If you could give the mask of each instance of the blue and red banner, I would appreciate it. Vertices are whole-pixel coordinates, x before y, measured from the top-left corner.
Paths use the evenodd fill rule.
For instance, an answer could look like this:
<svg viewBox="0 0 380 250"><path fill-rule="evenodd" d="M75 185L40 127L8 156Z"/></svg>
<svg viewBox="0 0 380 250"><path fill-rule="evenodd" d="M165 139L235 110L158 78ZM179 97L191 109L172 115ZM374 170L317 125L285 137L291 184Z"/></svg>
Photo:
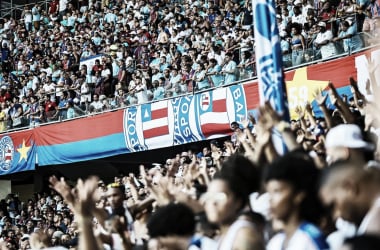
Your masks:
<svg viewBox="0 0 380 250"><path fill-rule="evenodd" d="M17 132L0 134L0 175L31 170L35 170L36 162L40 166L71 163L96 159L123 154L166 147L225 136L231 134L230 123L234 121L238 122L247 117L248 113L256 110L259 104L259 92L257 80L233 86L224 87L196 94L136 106L80 119L53 124ZM368 62L372 61L376 64L380 64L380 49L375 49L347 57L296 69L285 74L285 80L289 95L289 108L301 105L306 101L313 101L313 88L326 88L326 84L329 80L337 87L339 92L349 94L349 77L356 79L360 90L365 91L365 86L368 74ZM317 114L318 110L314 109Z"/></svg>

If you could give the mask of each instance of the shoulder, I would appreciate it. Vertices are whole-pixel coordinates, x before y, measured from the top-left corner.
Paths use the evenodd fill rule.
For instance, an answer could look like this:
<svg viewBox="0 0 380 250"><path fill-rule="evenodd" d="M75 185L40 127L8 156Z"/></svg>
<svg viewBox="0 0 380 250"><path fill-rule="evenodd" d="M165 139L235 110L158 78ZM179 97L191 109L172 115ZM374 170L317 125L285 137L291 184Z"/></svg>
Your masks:
<svg viewBox="0 0 380 250"><path fill-rule="evenodd" d="M325 237L319 228L314 225L310 223L304 223L298 228L296 236L298 237L297 242L302 241L307 245L311 247L314 246L314 248L309 248L312 249L327 249L329 248Z"/></svg>
<svg viewBox="0 0 380 250"><path fill-rule="evenodd" d="M285 234L283 233L278 233L270 239L266 247L267 249L268 250L273 250L282 249L282 246L285 238Z"/></svg>
<svg viewBox="0 0 380 250"><path fill-rule="evenodd" d="M233 249L265 249L264 241L260 232L258 232L253 223L247 222L249 223L244 223L240 224L235 236L233 245Z"/></svg>

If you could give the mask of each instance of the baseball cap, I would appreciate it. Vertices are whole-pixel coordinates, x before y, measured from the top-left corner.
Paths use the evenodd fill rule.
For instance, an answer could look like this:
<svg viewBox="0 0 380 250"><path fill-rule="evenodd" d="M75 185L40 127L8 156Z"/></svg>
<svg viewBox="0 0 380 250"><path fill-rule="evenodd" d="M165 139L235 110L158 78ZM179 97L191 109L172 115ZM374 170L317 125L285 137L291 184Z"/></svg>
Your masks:
<svg viewBox="0 0 380 250"><path fill-rule="evenodd" d="M302 4L302 1L300 0L295 0L293 4L295 5Z"/></svg>
<svg viewBox="0 0 380 250"><path fill-rule="evenodd" d="M322 27L326 27L326 23L324 22L320 22L319 21L318 26Z"/></svg>
<svg viewBox="0 0 380 250"><path fill-rule="evenodd" d="M353 148L360 149L360 148L368 150L374 150L374 145L364 140L362 134L361 130L358 125L352 124L342 124L330 129L327 135L325 144L326 148L339 147Z"/></svg>

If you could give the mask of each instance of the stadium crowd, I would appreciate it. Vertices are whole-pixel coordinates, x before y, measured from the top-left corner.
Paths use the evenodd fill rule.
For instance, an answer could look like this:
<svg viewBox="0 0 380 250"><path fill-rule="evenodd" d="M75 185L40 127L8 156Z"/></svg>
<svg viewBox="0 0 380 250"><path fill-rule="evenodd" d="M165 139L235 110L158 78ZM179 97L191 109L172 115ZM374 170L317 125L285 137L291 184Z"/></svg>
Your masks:
<svg viewBox="0 0 380 250"><path fill-rule="evenodd" d="M49 180L51 191L47 193L37 193L27 201L21 201L13 194L0 201L0 249L77 249L86 250L109 249L306 249L377 249L380 244L380 174L379 163L380 89L375 77L378 65L368 64L369 75L367 93L361 93L354 79L349 79L353 98L339 96L333 84L329 85L328 93L316 92L314 96L324 117L316 117L310 104L297 108L298 119L286 122L267 104L259 108L258 120L251 116L244 121L231 123L232 136L228 141L210 141L210 146L167 156L156 166L140 166L139 172L115 177L113 183L106 183L99 176L72 182L52 175ZM180 3L139 1L135 4L121 1L95 2L78 1L78 5L62 0L53 1L46 16L37 5L23 13L23 24L10 19L5 31L24 29L19 35L2 42L2 54L8 59L3 61L1 103L3 110L11 110L11 126L15 128L15 117L25 116L35 123L41 122L35 108L49 119L69 119L72 112L98 112L104 108L91 103L127 106L154 98L146 93L148 84L164 89L164 97L178 95L173 88L185 85L184 92L205 86L196 74L211 68L219 68L223 74L210 77L220 77L218 81L208 81L205 88L235 81L237 76L227 65L241 65L241 58L253 61L253 53L249 48L241 55L242 46L237 37L222 36L230 31L241 33L243 39L252 36L251 20L245 24L245 16L251 13L250 5L221 0L217 2ZM292 24L291 61L300 62L298 41L305 44L304 30ZM92 69L79 68L79 60L87 49L88 55L105 54ZM321 10L319 16L328 18L336 14L326 1L323 10L314 5L308 9ZM330 37L327 42L315 39L313 44L320 49L322 58L331 52L322 49L332 43ZM280 152L272 134L281 134L287 153ZM318 20L319 34L332 28L333 23ZM297 17L297 0L293 3L279 2L278 6L291 5L291 17ZM336 10L348 11L353 3L342 1ZM372 2L356 6L365 12L366 6L377 6ZM34 8L41 12L42 17L34 19ZM280 20L287 9L279 7ZM210 47L209 53L201 53L207 46L208 40ZM118 62L120 73L112 75ZM115 30L121 35L114 39L112 35ZM179 81L169 81L177 74ZM332 106L325 105L328 97ZM20 68L13 69L15 61Z"/></svg>
<svg viewBox="0 0 380 250"><path fill-rule="evenodd" d="M42 123L73 118L79 116L177 96L227 84L255 76L255 62L252 7L251 2L226 0L214 1L138 1L52 0L46 9L38 3L25 6L20 19L5 16L0 22L1 65L0 80L0 131L28 126L32 127ZM277 17L285 67L294 66L321 58L327 58L343 52L350 53L363 47L365 42L357 32L375 32L377 19L379 15L379 4L375 1L321 1L309 2L305 0L288 1L278 0L277 5ZM81 61L100 55L93 66L89 67Z"/></svg>
<svg viewBox="0 0 380 250"><path fill-rule="evenodd" d="M128 173L115 176L111 183L106 183L99 177L67 181L63 178L54 176L49 177L50 192L37 193L27 201L21 201L13 194L0 201L0 249L116 249L245 249L292 250L337 249L366 250L377 249L380 244L380 164L379 159L380 93L379 86L375 83L376 65L369 64L369 92L364 95L360 93L356 82L350 78L352 100L339 96L332 83L327 94L316 92L315 97L325 117L316 119L310 104L297 108L298 119L287 123L267 104L260 107L258 120L251 116L240 123L235 122L231 124L232 135L228 140L211 140L208 147L183 151L171 156L163 156L162 163L149 166L141 165L138 173ZM272 134L281 134L287 153L280 152L272 139ZM325 106L328 97L335 108Z"/></svg>

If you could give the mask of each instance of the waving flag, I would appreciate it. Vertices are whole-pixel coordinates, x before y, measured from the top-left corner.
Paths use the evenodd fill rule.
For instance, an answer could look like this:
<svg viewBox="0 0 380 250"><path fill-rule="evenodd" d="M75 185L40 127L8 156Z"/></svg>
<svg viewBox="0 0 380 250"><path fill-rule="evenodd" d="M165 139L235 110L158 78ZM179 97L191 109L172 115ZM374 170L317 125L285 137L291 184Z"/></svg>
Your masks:
<svg viewBox="0 0 380 250"><path fill-rule="evenodd" d="M276 19L276 12L274 0L253 0L253 6L254 14L255 48L256 58L257 64L256 64L259 82L260 102L263 103L268 100L274 109L278 112L282 114L284 119L289 120L289 116L286 92L285 84L283 75L282 58L282 54L280 44L280 39Z"/></svg>
<svg viewBox="0 0 380 250"><path fill-rule="evenodd" d="M0 139L0 175L2 175L25 171L31 170L35 170L36 158L36 148L35 143L33 137L33 133L30 131L26 131L22 132L9 134L8 135L4 134Z"/></svg>

